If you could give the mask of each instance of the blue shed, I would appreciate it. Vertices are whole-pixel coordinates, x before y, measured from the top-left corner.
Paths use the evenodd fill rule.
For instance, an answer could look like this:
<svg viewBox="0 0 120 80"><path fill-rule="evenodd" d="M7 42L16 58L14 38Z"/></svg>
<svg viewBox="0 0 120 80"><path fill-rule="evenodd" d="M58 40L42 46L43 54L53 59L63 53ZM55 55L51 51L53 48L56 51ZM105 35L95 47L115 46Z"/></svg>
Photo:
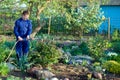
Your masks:
<svg viewBox="0 0 120 80"><path fill-rule="evenodd" d="M120 31L120 5L103 5L105 6L101 6L102 10L103 11L106 18L110 18L110 28L111 34L115 29L119 29ZM103 23L99 29L100 32L107 31L108 29L108 21L107 20L104 22Z"/></svg>

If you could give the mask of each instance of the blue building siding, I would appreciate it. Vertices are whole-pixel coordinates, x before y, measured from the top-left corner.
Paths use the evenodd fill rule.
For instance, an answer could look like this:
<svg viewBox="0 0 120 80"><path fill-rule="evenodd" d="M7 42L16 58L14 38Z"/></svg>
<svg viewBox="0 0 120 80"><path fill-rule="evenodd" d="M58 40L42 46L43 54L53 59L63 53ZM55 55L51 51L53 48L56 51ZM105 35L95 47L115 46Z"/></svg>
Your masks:
<svg viewBox="0 0 120 80"><path fill-rule="evenodd" d="M111 34L114 30L115 29L120 29L120 6L101 6L102 10L103 11L106 18L109 18L110 16L110 22L111 30ZM105 31L107 31L108 27L108 21L107 20L104 22L103 23L99 29L100 32Z"/></svg>

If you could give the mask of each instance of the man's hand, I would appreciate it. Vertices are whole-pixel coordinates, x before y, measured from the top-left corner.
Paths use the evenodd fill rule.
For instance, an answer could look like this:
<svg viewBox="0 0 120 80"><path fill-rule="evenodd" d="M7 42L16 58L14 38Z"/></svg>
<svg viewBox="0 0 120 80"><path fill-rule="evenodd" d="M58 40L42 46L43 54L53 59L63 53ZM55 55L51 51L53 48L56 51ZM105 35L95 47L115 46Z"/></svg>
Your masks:
<svg viewBox="0 0 120 80"><path fill-rule="evenodd" d="M18 41L22 41L23 40L19 35L18 40Z"/></svg>
<svg viewBox="0 0 120 80"><path fill-rule="evenodd" d="M30 38L29 34L27 37L27 40L31 39Z"/></svg>

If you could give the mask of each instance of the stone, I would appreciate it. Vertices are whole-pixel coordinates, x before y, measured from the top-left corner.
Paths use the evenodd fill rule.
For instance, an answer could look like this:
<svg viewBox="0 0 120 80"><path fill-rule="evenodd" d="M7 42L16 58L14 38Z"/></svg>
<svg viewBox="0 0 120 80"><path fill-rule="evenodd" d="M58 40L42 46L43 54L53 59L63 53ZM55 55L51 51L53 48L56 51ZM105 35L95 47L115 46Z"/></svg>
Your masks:
<svg viewBox="0 0 120 80"><path fill-rule="evenodd" d="M54 77L49 80L60 80L58 78Z"/></svg>
<svg viewBox="0 0 120 80"><path fill-rule="evenodd" d="M72 56L69 62L69 64L78 63L78 64L82 64L84 60L85 62L86 60L86 65L90 65L94 59L91 57L86 55L84 56Z"/></svg>
<svg viewBox="0 0 120 80"><path fill-rule="evenodd" d="M74 59L79 59L86 60L90 60L90 61L94 60L92 57L85 55L81 56L73 56Z"/></svg>
<svg viewBox="0 0 120 80"><path fill-rule="evenodd" d="M15 70L16 67L12 64L11 63L7 63L9 70L12 70L10 71Z"/></svg>
<svg viewBox="0 0 120 80"><path fill-rule="evenodd" d="M65 78L64 80L69 80L69 78Z"/></svg>
<svg viewBox="0 0 120 80"><path fill-rule="evenodd" d="M56 75L51 72L47 70L35 70L34 73L38 79L45 78L43 79L50 78L51 78L55 76Z"/></svg>
<svg viewBox="0 0 120 80"><path fill-rule="evenodd" d="M39 70L42 68L34 67L32 68L30 68L27 72L31 74L34 74L34 71Z"/></svg>
<svg viewBox="0 0 120 80"><path fill-rule="evenodd" d="M93 72L92 75L92 77L98 79L102 80L102 74L97 72Z"/></svg>

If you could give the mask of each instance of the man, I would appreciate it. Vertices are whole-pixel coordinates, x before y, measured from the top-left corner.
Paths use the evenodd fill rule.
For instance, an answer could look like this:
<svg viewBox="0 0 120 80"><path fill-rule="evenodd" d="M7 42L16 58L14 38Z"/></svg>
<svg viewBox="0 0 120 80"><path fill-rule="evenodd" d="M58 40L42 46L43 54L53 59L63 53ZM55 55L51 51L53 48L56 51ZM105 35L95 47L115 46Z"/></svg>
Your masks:
<svg viewBox="0 0 120 80"><path fill-rule="evenodd" d="M18 60L19 61L20 61L22 57L28 58L27 57L29 49L29 43L30 35L32 31L32 25L30 20L29 19L29 12L27 11L23 11L22 16L22 17L15 21L14 32L15 35L18 42L17 41L16 48L16 52Z"/></svg>

